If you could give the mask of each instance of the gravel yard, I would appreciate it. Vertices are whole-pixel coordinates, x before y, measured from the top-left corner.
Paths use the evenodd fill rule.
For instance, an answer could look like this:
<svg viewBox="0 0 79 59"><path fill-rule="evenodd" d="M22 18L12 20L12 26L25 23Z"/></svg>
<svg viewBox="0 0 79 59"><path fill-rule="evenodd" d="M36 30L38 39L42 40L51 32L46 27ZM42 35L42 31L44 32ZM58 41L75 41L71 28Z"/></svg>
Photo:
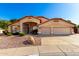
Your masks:
<svg viewBox="0 0 79 59"><path fill-rule="evenodd" d="M18 37L20 36L0 36L0 49L7 48L11 48L22 47L26 46L26 45L22 43L29 38L27 37L29 36ZM28 46L29 45L27 45L27 46Z"/></svg>

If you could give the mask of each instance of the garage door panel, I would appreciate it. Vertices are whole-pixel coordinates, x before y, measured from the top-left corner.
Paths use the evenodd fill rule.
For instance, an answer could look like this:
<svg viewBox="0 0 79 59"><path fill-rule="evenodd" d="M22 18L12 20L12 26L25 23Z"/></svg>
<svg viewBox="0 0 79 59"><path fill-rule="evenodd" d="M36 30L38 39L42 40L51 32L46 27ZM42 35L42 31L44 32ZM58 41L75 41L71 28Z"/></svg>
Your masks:
<svg viewBox="0 0 79 59"><path fill-rule="evenodd" d="M43 27L39 29L40 34L49 35L50 33L50 28L46 27Z"/></svg>

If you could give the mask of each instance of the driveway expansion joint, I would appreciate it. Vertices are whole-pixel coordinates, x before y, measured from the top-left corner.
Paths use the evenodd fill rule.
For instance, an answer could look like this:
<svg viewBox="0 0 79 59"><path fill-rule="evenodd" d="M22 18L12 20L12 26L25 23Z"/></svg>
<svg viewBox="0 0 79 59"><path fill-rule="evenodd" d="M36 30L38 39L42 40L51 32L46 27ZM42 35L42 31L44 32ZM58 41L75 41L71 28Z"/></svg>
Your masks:
<svg viewBox="0 0 79 59"><path fill-rule="evenodd" d="M59 50L66 56L68 55L57 45L56 45Z"/></svg>

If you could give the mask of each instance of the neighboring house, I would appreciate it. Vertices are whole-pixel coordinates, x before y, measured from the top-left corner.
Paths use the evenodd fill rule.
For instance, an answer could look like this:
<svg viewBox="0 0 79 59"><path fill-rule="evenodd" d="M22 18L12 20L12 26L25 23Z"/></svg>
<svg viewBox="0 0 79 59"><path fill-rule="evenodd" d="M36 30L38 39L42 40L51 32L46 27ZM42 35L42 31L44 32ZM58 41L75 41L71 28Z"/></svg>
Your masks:
<svg viewBox="0 0 79 59"><path fill-rule="evenodd" d="M61 18L56 18L50 19L40 16L35 17L33 16L26 16L16 21L8 26L8 31L14 33L19 32L23 32L27 34L35 34L48 35L63 35L74 34L74 26L76 26L72 23L70 23Z"/></svg>
<svg viewBox="0 0 79 59"><path fill-rule="evenodd" d="M4 29L0 28L0 34L3 34Z"/></svg>

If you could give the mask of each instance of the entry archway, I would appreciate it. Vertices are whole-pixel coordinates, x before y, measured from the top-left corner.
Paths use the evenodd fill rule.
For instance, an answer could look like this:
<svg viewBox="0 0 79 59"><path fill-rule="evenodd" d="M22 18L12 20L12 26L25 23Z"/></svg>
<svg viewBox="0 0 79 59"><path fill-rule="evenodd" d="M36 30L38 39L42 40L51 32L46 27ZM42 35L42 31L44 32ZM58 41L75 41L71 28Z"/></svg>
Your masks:
<svg viewBox="0 0 79 59"><path fill-rule="evenodd" d="M33 27L39 25L37 23L33 22L27 22L23 23L23 32L27 34L37 34L38 30L39 29L33 29Z"/></svg>

